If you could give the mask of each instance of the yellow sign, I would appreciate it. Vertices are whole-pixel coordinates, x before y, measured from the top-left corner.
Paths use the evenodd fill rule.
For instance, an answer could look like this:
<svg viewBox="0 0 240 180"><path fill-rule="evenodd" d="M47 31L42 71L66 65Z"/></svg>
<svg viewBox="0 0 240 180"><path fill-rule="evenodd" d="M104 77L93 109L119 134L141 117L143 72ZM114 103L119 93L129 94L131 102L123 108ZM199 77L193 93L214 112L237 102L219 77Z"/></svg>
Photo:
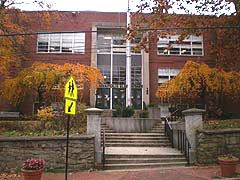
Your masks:
<svg viewBox="0 0 240 180"><path fill-rule="evenodd" d="M77 87L75 81L72 76L71 76L67 82L65 86L65 90L64 97L69 99L76 100L77 100Z"/></svg>
<svg viewBox="0 0 240 180"><path fill-rule="evenodd" d="M65 99L65 114L74 115L76 114L76 101L68 99Z"/></svg>

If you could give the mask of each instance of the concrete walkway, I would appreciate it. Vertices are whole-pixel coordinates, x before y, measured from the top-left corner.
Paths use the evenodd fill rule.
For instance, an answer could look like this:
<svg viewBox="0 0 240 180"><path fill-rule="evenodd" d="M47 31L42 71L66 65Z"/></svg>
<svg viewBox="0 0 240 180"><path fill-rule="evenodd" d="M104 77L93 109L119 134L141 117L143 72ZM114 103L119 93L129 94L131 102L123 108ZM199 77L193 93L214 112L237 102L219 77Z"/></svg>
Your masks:
<svg viewBox="0 0 240 180"><path fill-rule="evenodd" d="M157 169L146 170L126 171L111 171L105 172L107 171L84 172L73 173L69 173L68 180L213 180L224 179L228 180L232 179L236 180L240 180L240 176L233 178L223 178L220 174L220 170L219 166L206 166L204 167L191 167L179 168ZM64 173L44 173L42 179L43 180L65 180ZM12 177L6 178L8 177L3 178L2 179L0 175L0 180L21 180L20 176L16 177ZM240 174L240 165L237 170L238 174Z"/></svg>

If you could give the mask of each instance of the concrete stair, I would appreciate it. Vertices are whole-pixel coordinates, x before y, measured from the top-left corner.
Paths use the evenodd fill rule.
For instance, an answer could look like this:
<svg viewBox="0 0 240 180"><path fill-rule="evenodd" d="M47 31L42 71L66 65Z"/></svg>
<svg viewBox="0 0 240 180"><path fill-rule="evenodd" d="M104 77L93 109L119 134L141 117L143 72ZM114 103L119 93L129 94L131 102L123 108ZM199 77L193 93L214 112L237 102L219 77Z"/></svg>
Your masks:
<svg viewBox="0 0 240 180"><path fill-rule="evenodd" d="M160 121L150 130L146 133L116 133L105 124L102 125L105 131L105 148L106 146L105 155L105 170L135 169L158 168L166 167L185 166L187 165L186 158L177 150L172 148L168 138L164 134L164 125Z"/></svg>

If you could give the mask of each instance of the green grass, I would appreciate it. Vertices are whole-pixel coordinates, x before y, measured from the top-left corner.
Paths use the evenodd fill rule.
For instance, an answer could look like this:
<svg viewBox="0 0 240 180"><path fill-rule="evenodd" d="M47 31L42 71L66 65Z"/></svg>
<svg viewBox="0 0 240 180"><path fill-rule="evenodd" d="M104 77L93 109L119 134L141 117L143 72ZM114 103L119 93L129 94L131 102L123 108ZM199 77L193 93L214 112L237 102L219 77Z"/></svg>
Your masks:
<svg viewBox="0 0 240 180"><path fill-rule="evenodd" d="M210 129L208 130L215 129L227 129L240 128L240 119L233 119L229 120L211 120L204 122L204 129Z"/></svg>
<svg viewBox="0 0 240 180"><path fill-rule="evenodd" d="M66 135L66 131L64 130L45 130L31 131L33 130L24 131L10 130L0 131L0 136L5 137L13 137L28 136L32 137L37 136L62 136ZM70 130L70 134L72 135L76 135L83 134L85 132L85 128L80 128L79 130L73 129Z"/></svg>

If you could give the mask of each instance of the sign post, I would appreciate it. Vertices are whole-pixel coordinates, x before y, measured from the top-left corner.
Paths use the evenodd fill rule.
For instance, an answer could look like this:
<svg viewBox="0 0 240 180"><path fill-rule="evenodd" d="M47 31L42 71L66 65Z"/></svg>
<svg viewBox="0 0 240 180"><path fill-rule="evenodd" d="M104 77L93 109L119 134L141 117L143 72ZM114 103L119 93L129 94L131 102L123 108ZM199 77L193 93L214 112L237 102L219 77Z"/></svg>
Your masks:
<svg viewBox="0 0 240 180"><path fill-rule="evenodd" d="M65 86L65 91L64 95L65 101L65 114L68 114L66 129L67 128L66 146L66 158L65 175L65 180L69 179L68 178L68 160L69 142L69 129L70 115L75 115L76 111L77 92L77 87L75 81L72 76L71 76L67 82Z"/></svg>

